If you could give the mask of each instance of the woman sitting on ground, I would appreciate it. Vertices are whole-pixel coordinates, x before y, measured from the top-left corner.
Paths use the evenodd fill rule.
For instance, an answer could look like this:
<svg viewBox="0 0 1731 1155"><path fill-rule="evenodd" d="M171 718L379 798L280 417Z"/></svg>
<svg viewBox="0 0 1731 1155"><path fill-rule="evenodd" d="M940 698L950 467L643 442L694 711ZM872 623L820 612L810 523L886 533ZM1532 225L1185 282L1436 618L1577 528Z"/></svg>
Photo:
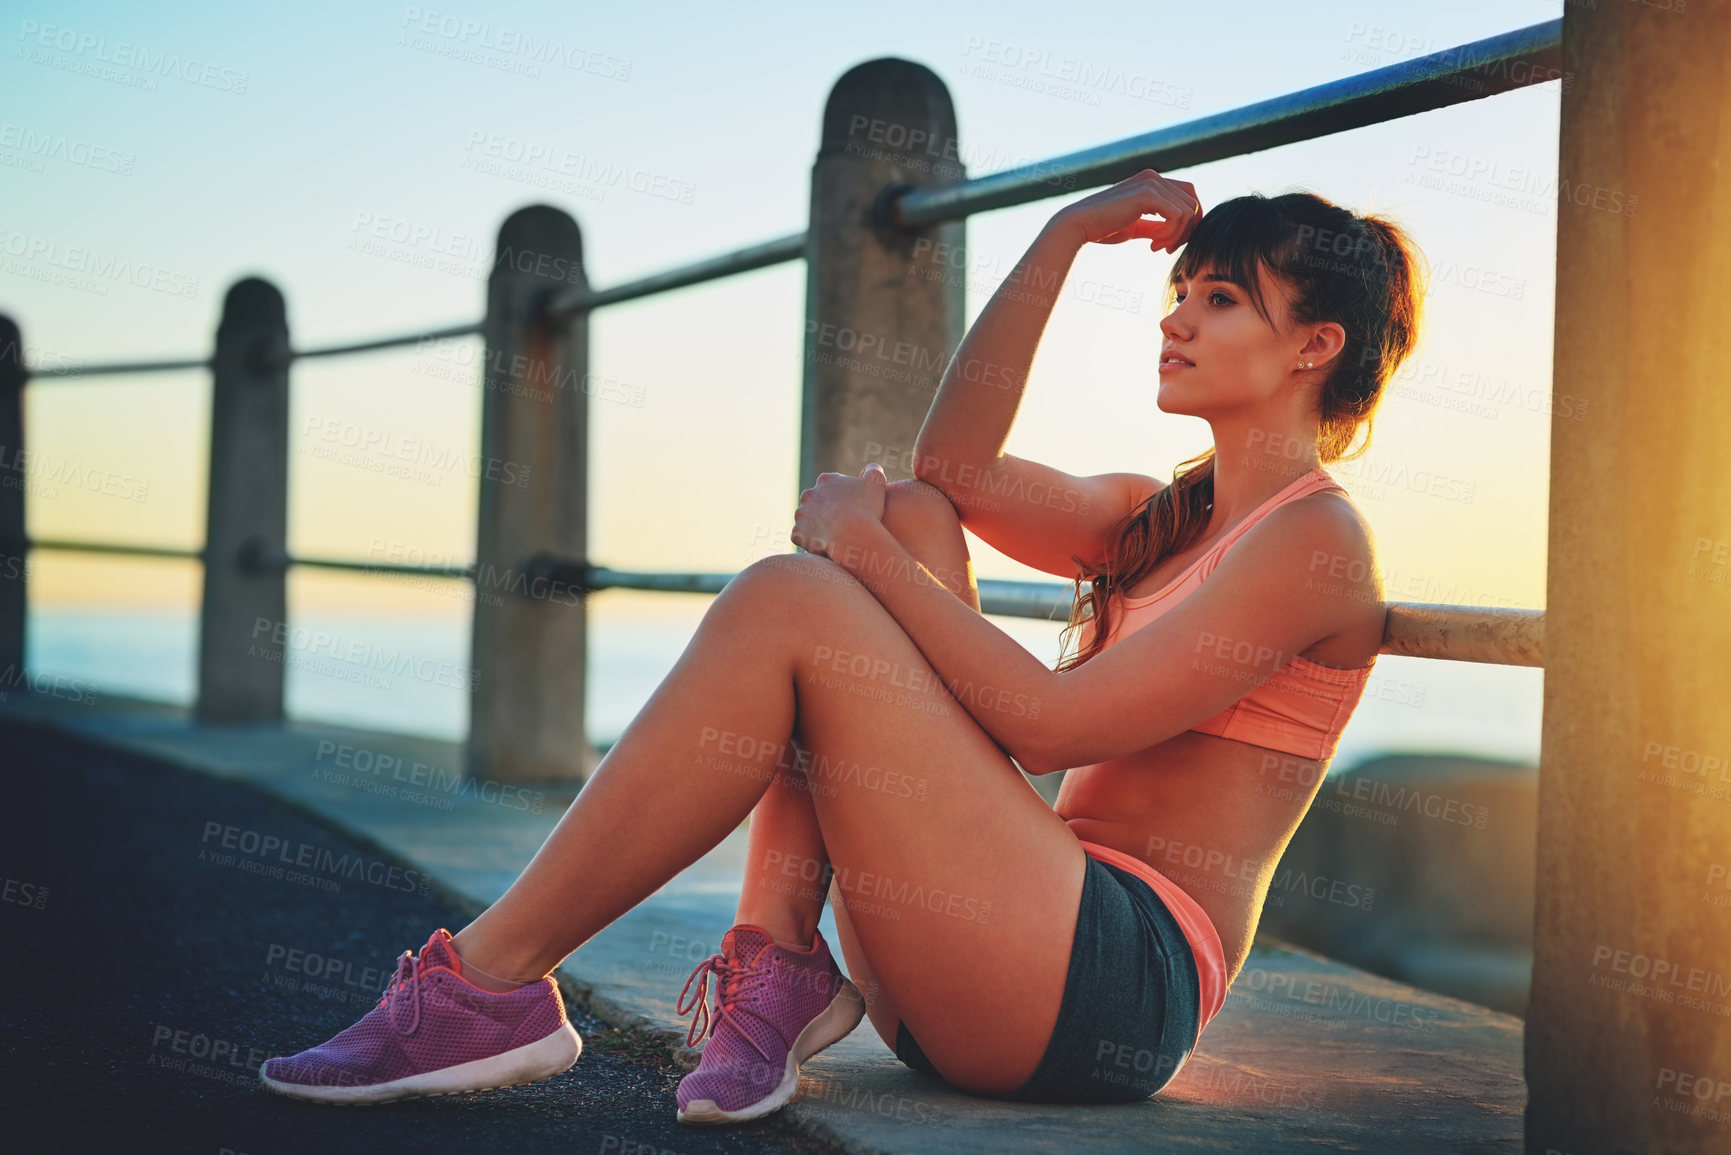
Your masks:
<svg viewBox="0 0 1731 1155"><path fill-rule="evenodd" d="M1147 170L1057 211L973 325L950 365L917 442L916 480L889 484L875 465L855 477L826 472L802 493L791 540L806 551L752 563L715 598L687 647L515 883L457 936L436 930L364 1018L323 1045L263 1065L263 1086L298 1098L351 1103L491 1088L543 1078L571 1067L582 1049L550 974L567 955L654 893L750 818L748 864L734 928L697 971L692 1040L714 1033L675 1097L682 1123L726 1123L763 1116L795 1096L801 1063L854 1030L863 1015L906 1064L976 1095L1053 1103L1146 1099L1179 1072L1245 961L1274 868L1312 799L1379 652L1386 615L1368 525L1322 464L1344 458L1416 339L1415 253L1398 227L1304 193L1233 198L1204 215L1192 185ZM1140 240L1179 257L1168 278L1157 406L1209 422L1214 446L1161 481L1134 472L1076 476L1002 452L1058 288L1082 245ZM962 526L1016 560L1075 581L1078 651L1050 669L981 614ZM833 878L845 977L817 926ZM1050 807L1024 776L1068 771Z"/></svg>

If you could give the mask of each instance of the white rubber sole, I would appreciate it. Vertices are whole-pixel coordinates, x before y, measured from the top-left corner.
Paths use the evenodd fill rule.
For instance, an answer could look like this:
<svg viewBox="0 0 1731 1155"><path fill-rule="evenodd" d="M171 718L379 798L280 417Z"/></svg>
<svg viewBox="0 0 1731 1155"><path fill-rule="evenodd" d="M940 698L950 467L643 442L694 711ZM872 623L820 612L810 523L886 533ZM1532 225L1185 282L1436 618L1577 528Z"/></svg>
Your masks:
<svg viewBox="0 0 1731 1155"><path fill-rule="evenodd" d="M757 1102L735 1111L722 1110L710 1099L694 1100L676 1115L678 1123L700 1126L737 1123L761 1117L778 1109L793 1098L798 1090L800 1065L852 1032L866 1014L864 1000L857 988L844 976L843 985L829 1006L802 1029L789 1053L784 1078L775 1090Z"/></svg>
<svg viewBox="0 0 1731 1155"><path fill-rule="evenodd" d="M339 1105L365 1105L412 1097L441 1095L501 1088L534 1082L561 1073L574 1065L582 1051L582 1040L568 1021L538 1041L496 1055L379 1084L327 1086L284 1083L269 1078L260 1066L260 1082L264 1089L284 1096Z"/></svg>

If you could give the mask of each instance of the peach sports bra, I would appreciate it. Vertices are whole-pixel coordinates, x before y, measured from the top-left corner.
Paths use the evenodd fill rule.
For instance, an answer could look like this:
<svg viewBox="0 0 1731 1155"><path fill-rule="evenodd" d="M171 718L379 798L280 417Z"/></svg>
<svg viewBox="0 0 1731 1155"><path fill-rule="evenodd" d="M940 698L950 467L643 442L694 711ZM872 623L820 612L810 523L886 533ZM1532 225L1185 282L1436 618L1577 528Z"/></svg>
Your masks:
<svg viewBox="0 0 1731 1155"><path fill-rule="evenodd" d="M1357 668L1330 667L1295 655L1269 677L1224 710L1192 727L1190 731L1228 738L1321 762L1333 757L1341 733L1361 697L1376 660ZM1161 590L1139 598L1115 598L1118 613L1107 646L1115 644L1178 604L1215 570L1226 551L1262 518L1279 505L1327 489L1345 490L1319 467L1306 472L1254 510ZM1083 647L1092 642L1093 617L1084 620L1080 635Z"/></svg>
<svg viewBox="0 0 1731 1155"><path fill-rule="evenodd" d="M1332 757L1340 733L1359 700L1376 658L1368 666L1346 669L1325 666L1297 656L1231 706L1191 729L1317 760ZM1136 874L1159 895L1181 926L1196 960L1199 983L1198 1034L1223 1006L1228 985L1223 947L1211 918L1184 889L1145 862L1123 851L1080 839L1086 854ZM1330 488L1345 490L1318 467L1302 475L1257 508L1171 582L1153 595L1122 600L1108 647L1176 605L1211 574L1228 548L1272 509L1285 502ZM1080 631L1083 647L1091 641L1093 618L1088 618Z"/></svg>

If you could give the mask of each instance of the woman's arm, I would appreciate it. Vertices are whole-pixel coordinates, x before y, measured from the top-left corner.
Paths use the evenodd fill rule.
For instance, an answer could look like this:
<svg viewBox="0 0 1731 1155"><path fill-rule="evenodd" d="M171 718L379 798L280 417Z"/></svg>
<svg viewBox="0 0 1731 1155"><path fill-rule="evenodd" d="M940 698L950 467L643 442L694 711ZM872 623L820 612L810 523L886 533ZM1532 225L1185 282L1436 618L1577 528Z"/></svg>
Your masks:
<svg viewBox="0 0 1731 1155"><path fill-rule="evenodd" d="M946 494L970 530L1002 552L1042 571L1074 577L1074 556L1095 562L1105 535L1123 516L1163 484L1151 478L1124 473L1077 476L1002 452L1019 407L1034 356L1062 285L1082 245L1146 238L1153 249L1172 251L1187 240L1200 211L1192 185L1145 171L1063 208L1048 221L968 331L947 368L915 443L913 473Z"/></svg>
<svg viewBox="0 0 1731 1155"><path fill-rule="evenodd" d="M1167 179L1150 168L1059 210L1047 223L969 329L951 361L916 440L916 459L928 455L960 465L981 465L999 458L1015 417L1032 361L1063 282L1082 244L1148 239L1151 250L1172 252L1188 238L1201 211L1191 183Z"/></svg>
<svg viewBox="0 0 1731 1155"><path fill-rule="evenodd" d="M959 600L911 556L880 521L858 516L838 520L826 554L860 580L900 624L950 691L987 734L1027 772L1036 775L1098 762L1146 749L1214 716L1254 689L1314 642L1380 619L1386 607L1354 589L1350 597L1313 579L1317 556L1351 559L1376 572L1365 527L1336 507L1292 504L1273 511L1229 551L1208 580L1165 613L1082 666L1061 674L1048 668L1018 642Z"/></svg>

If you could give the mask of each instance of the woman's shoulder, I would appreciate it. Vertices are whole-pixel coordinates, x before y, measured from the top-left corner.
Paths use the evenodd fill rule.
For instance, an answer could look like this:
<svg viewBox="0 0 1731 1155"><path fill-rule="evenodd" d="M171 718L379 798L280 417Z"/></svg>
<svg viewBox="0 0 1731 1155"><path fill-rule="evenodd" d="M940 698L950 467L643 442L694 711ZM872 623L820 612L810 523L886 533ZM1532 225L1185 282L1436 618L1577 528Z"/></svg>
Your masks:
<svg viewBox="0 0 1731 1155"><path fill-rule="evenodd" d="M1282 540L1285 548L1302 554L1302 565L1308 575L1333 581L1346 580L1371 587L1380 599L1381 584L1375 537L1367 518L1347 493L1333 488L1319 490L1285 502L1268 512L1255 529L1262 529L1264 536Z"/></svg>

